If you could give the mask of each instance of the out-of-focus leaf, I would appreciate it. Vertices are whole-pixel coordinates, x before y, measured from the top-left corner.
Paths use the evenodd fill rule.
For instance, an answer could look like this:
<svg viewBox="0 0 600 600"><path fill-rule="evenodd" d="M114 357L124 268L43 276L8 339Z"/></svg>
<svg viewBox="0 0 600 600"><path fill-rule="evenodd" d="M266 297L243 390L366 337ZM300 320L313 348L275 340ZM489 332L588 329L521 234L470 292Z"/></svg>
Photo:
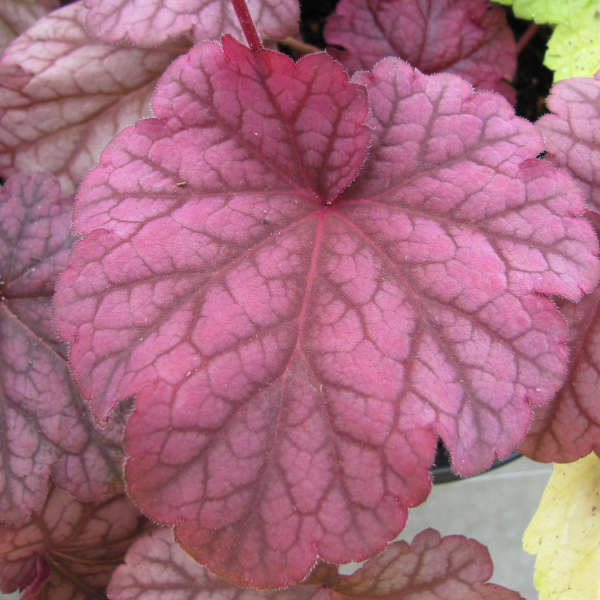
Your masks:
<svg viewBox="0 0 600 600"><path fill-rule="evenodd" d="M242 31L230 0L172 0L166 3L162 0L86 0L86 4L90 9L87 24L90 32L99 39L108 43L116 43L126 41L138 47L153 47L181 34L192 33L195 41L218 40L224 34L230 34L239 39L243 39ZM298 35L299 7L298 0L248 0L247 5L258 30L275 39Z"/></svg>
<svg viewBox="0 0 600 600"><path fill-rule="evenodd" d="M0 3L0 55L9 42L23 32L51 10L53 10L59 6L58 0L3 0Z"/></svg>
<svg viewBox="0 0 600 600"><path fill-rule="evenodd" d="M516 67L516 44L502 9L483 0L342 0L337 4L335 13L328 19L324 33L327 43L343 46L345 50L330 49L331 54L337 58L352 72L361 69L370 69L379 60L388 56L397 56L405 59L424 73L448 72L460 75L477 87L499 91L514 100L514 91L510 86Z"/></svg>
<svg viewBox="0 0 600 600"><path fill-rule="evenodd" d="M596 600L600 594L599 566L600 562L600 459L593 453L571 464L555 464L553 473L543 494L538 508L523 537L524 550L532 554L537 554L534 581L536 589L540 592L540 600Z"/></svg>
<svg viewBox="0 0 600 600"><path fill-rule="evenodd" d="M4 177L16 171L29 172L45 171L57 175L65 193L72 193L80 180L97 162L101 150L118 131L142 117L150 115L149 101L157 79L172 59L189 46L163 46L151 49L112 46L91 40L85 32L84 23L86 10L80 1L52 13L39 21L10 44L0 61L0 70L20 69L20 80L0 78L0 171Z"/></svg>
<svg viewBox="0 0 600 600"><path fill-rule="evenodd" d="M60 489L52 489L40 511L33 515L29 522L18 528L0 526L0 591L7 593L26 588L29 598L38 597L34 594L41 590L40 597L44 600L90 600L104 597L104 591L113 571L121 561L143 522L138 511L125 496L118 496L100 503L82 504Z"/></svg>
<svg viewBox="0 0 600 600"><path fill-rule="evenodd" d="M52 474L56 482L84 500L101 499L120 489L120 448L118 442L122 433L113 425L101 433L95 428L86 405L71 379L68 369L65 349L53 332L51 321L51 298L57 276L66 265L72 241L70 234L71 198L61 198L58 184L53 178L40 174L33 176L11 176L0 193L0 521L21 524L28 519L31 511L40 509L46 497L48 476Z"/></svg>
<svg viewBox="0 0 600 600"><path fill-rule="evenodd" d="M100 420L123 398L137 396L126 434L128 492L154 521L176 525L176 538L196 559L232 580L258 586L281 586L305 578L318 555L330 563L361 560L379 550L402 529L408 508L424 500L430 485L428 469L440 434L450 451L455 470L464 475L486 469L496 456L507 456L522 440L529 424L530 405L549 401L564 380L567 356L565 322L553 303L541 294L559 294L576 301L598 281L597 241L590 225L578 216L585 208L579 191L569 177L534 157L542 150L541 136L496 93L477 92L463 79L448 74L425 76L400 59L385 59L350 83L340 64L324 54L312 54L297 62L272 51L252 52L227 36L222 44L202 44L174 63L161 80L152 106L158 119L142 121L115 138L80 189L74 225L86 237L77 244L56 295L57 324L71 346L72 370Z"/></svg>

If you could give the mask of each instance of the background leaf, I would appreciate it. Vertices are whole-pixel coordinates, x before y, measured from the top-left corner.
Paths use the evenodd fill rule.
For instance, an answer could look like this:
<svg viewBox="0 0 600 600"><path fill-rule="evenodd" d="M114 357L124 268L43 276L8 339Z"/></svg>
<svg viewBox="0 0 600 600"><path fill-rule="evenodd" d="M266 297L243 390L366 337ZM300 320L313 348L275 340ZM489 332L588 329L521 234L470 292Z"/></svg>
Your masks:
<svg viewBox="0 0 600 600"><path fill-rule="evenodd" d="M67 262L72 240L70 233L71 198L61 198L57 181L46 175L39 174L34 176L15 175L8 180L0 193L0 445L0 521L19 525L28 519L31 511L39 509L46 498L48 477L52 474L55 481L83 500L101 499L112 495L121 488L120 467L121 453L119 445L122 429L115 421L102 433L95 428L87 407L71 379L67 364L66 349L53 332L51 321L51 299L57 277Z"/></svg>
<svg viewBox="0 0 600 600"><path fill-rule="evenodd" d="M600 509L598 503L600 492L600 461L594 453L567 465L556 464L552 475L542 497L538 508L523 537L524 550L532 554L537 554L534 585L540 593L540 600L592 600L598 597L600 586L598 578L598 566L600 547Z"/></svg>

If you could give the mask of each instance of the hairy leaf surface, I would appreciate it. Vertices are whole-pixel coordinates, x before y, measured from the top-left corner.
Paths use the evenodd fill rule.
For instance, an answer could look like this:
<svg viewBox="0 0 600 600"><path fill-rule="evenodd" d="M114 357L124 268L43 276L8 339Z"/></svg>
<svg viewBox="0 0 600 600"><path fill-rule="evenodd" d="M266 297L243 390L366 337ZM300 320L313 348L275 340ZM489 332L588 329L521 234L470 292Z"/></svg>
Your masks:
<svg viewBox="0 0 600 600"><path fill-rule="evenodd" d="M58 0L4 0L0 5L0 54L11 40L23 32L48 12L58 7L59 3Z"/></svg>
<svg viewBox="0 0 600 600"><path fill-rule="evenodd" d="M411 544L400 542L392 544L380 555L370 560L352 576L340 575L334 565L320 565L311 575L308 581L282 590L260 590L239 588L217 577L193 560L174 542L170 530L160 529L141 539L132 546L125 557L125 564L115 571L108 590L109 600L151 600L169 592L184 600L229 600L233 598L239 600L330 600L388 598L401 598L405 600L422 600L426 597L448 600L516 600L521 598L518 594L497 585L486 583L492 573L492 565L487 549L474 540L459 536L441 537L437 531L429 529L418 534Z"/></svg>
<svg viewBox="0 0 600 600"><path fill-rule="evenodd" d="M40 511L33 515L29 522L18 528L0 526L0 590L7 593L26 588L30 598L37 597L35 592L42 590L40 597L46 600L86 600L101 597L114 569L121 561L134 536L140 529L142 521L139 513L125 496L117 496L101 503L83 504L56 487L50 493Z"/></svg>
<svg viewBox="0 0 600 600"><path fill-rule="evenodd" d="M575 78L556 83L552 88L546 102L551 114L544 115L535 123L542 133L546 148L555 162L570 173L582 189L590 209L600 213L600 186L598 182L598 173L600 169L600 144L597 133L600 129L600 72L593 78Z"/></svg>
<svg viewBox="0 0 600 600"><path fill-rule="evenodd" d="M474 93L470 84L452 75L424 76L399 59L386 59L350 84L340 65L324 54L309 55L297 63L271 50L253 53L227 36L222 44L202 44L168 68L152 104L158 119L142 121L115 138L81 188L74 221L77 232L88 235L76 246L56 296L57 323L71 346L72 368L97 417L104 420L119 400L136 394L136 408L127 425L127 488L141 508L158 522L176 524L176 537L194 557L230 579L259 586L278 586L303 579L318 555L335 564L368 557L403 528L407 508L423 501L431 485L428 472L439 433L452 453L454 468L464 476L487 468L495 456L506 456L525 436L531 403L546 403L563 381L566 358L564 321L552 303L539 293L555 293L575 300L597 283L596 239L589 224L579 217L584 203L571 180L542 161L528 160L542 149L535 127L517 117L497 93Z"/></svg>
<svg viewBox="0 0 600 600"><path fill-rule="evenodd" d="M570 462L587 455L593 450L600 451L600 404L597 399L600 386L600 287L593 292L576 305L566 302L561 303L561 309L568 322L571 349L569 375L558 394L547 405L536 407L532 424L525 440L519 450L536 461L549 462Z"/></svg>
<svg viewBox="0 0 600 600"><path fill-rule="evenodd" d="M239 39L243 37L239 23L230 0L176 0L166 3L160 0L85 0L90 10L87 22L90 32L105 42L114 43L126 41L140 47L152 47L184 33L192 33L196 41L220 39L223 34L230 34ZM258 30L276 39L298 35L299 5L297 0L248 0L248 7Z"/></svg>
<svg viewBox="0 0 600 600"><path fill-rule="evenodd" d="M333 48L329 51L352 72L362 69L369 69L379 60L390 55L403 58L425 73L448 72L460 75L477 87L499 91L514 101L514 91L510 86L516 67L516 44L502 9L492 5L486 0L341 0L326 25L324 35L328 43L343 46L345 51Z"/></svg>
<svg viewBox="0 0 600 600"><path fill-rule="evenodd" d="M170 594L181 600L332 600L336 597L330 590L323 589L320 585L293 586L283 590L259 590L248 588L240 588L214 575L184 552L173 539L172 531L166 528L156 529L133 544L125 556L125 564L114 571L107 593L110 600L146 600L162 598Z"/></svg>
<svg viewBox="0 0 600 600"><path fill-rule="evenodd" d="M19 524L28 519L31 511L40 508L46 496L48 476L52 474L56 482L84 500L99 499L115 493L120 487L120 450L116 442L120 435L114 426L100 434L94 426L87 407L69 375L65 349L53 332L51 324L51 298L58 273L66 266L72 240L70 233L71 198L61 199L57 182L45 175L12 176L0 192L0 449L0 521Z"/></svg>
<svg viewBox="0 0 600 600"><path fill-rule="evenodd" d="M174 57L187 50L188 46L147 49L111 46L91 40L85 32L84 23L86 10L80 1L45 16L9 45L0 61L0 72L18 68L20 77L0 78L0 171L5 176L15 171L30 172L44 171L57 175L66 194L73 192L83 176L97 163L101 150L117 132L138 119L149 115L149 101L158 77Z"/></svg>

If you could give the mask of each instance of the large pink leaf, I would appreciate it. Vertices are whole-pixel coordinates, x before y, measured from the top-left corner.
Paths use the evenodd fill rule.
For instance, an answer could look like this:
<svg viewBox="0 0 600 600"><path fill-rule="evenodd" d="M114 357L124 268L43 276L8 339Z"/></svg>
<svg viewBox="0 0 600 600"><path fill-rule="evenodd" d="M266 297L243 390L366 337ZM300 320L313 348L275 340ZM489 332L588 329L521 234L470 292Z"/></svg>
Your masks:
<svg viewBox="0 0 600 600"><path fill-rule="evenodd" d="M600 72L593 78L573 78L560 81L553 86L546 102L552 114L544 115L536 123L542 133L546 149L556 163L567 170L574 178L582 190L591 209L600 213L600 187L598 183L598 173L600 169L600 145L597 133L600 129Z"/></svg>
<svg viewBox="0 0 600 600"><path fill-rule="evenodd" d="M520 449L525 454L536 460L544 462L571 462L588 454L594 450L600 453L600 404L597 399L600 387L600 287L576 305L563 301L561 308L569 325L571 351L569 376L559 393L549 404L536 408L532 425Z"/></svg>
<svg viewBox="0 0 600 600"><path fill-rule="evenodd" d="M379 60L390 55L403 58L425 73L448 72L460 75L478 87L500 91L511 99L515 91L507 84L512 80L516 67L516 44L501 7L484 0L341 0L326 25L324 33L327 43L341 45L346 50L330 50L352 72L361 69L369 69Z"/></svg>
<svg viewBox="0 0 600 600"><path fill-rule="evenodd" d="M47 176L39 174L33 177L12 176L0 192L0 446L0 521L19 524L28 519L31 511L39 509L46 498L48 476L52 474L56 482L84 500L99 499L115 493L120 487L120 451L117 443L120 432L113 426L101 434L94 427L85 404L69 375L65 350L56 338L51 326L51 297L58 274L66 264L71 245L70 226L71 199L61 199L57 182Z"/></svg>
<svg viewBox="0 0 600 600"><path fill-rule="evenodd" d="M58 7L59 3L58 0L3 0L0 4L0 54L11 40L27 29L48 12Z"/></svg>
<svg viewBox="0 0 600 600"><path fill-rule="evenodd" d="M101 503L83 504L75 500L64 491L53 489L38 514L34 514L28 523L18 528L0 526L0 590L7 593L20 589L26 589L30 598L36 597L36 592L43 588L43 599L48 600L88 600L101 596L115 567L120 563L133 538L139 531L142 523L139 513L124 496L118 496Z"/></svg>
<svg viewBox="0 0 600 600"><path fill-rule="evenodd" d="M169 39L182 34L192 32L195 40L200 41L220 38L225 32L239 38L243 36L230 0L176 0L166 3L161 0L146 0L142 3L138 0L86 0L86 5L91 9L87 21L90 32L101 40L111 43L126 41L136 46L150 47L163 43ZM248 6L258 30L274 38L282 38L298 34L299 5L297 0L248 0Z"/></svg>
<svg viewBox="0 0 600 600"><path fill-rule="evenodd" d="M150 600L171 593L187 600L201 600L209 596L213 600L271 600L330 600L388 598L401 598L405 600L420 600L438 598L448 600L520 600L519 594L487 582L492 573L492 563L485 547L474 540L459 536L441 537L437 531L429 529L418 534L410 545L405 542L392 543L382 554L369 560L361 569L351 576L339 575L334 565L323 565L324 569L317 569L310 575L310 581L282 590L269 590L241 589L215 576L188 556L173 540L170 531L161 528L138 540L128 551L125 564L115 571L108 589L109 600Z"/></svg>
<svg viewBox="0 0 600 600"><path fill-rule="evenodd" d="M10 69L20 69L21 78L0 78L0 170L4 176L16 171L30 172L45 171L57 175L65 192L72 192L85 173L97 163L100 152L111 138L122 128L149 114L149 100L158 77L173 58L188 47L162 47L151 49L116 47L92 41L85 32L84 25L86 10L80 1L59 10L40 20L7 48L0 62L0 73Z"/></svg>
<svg viewBox="0 0 600 600"><path fill-rule="evenodd" d="M526 435L530 404L547 402L563 381L566 360L565 325L554 305L539 293L555 293L577 300L597 282L596 240L590 225L579 217L584 203L571 180L542 161L525 160L541 151L541 140L533 126L517 117L497 93L473 93L472 86L452 75L425 76L400 60L388 59L350 85L338 63L319 53L297 62L268 50L254 54L228 37L222 44L201 45L169 67L157 90L153 106L158 119L142 121L116 138L81 187L74 227L87 236L76 246L55 298L60 334L70 341L73 371L99 420L121 399L136 394L136 408L127 425L127 490L152 519L176 525L176 537L200 562L238 582L271 587L304 578L318 554L331 563L364 558L377 551L403 527L407 507L422 502L430 487L428 468L440 433L452 453L454 468L464 476L486 468L496 456L506 456ZM370 105L369 130L362 126L367 112L366 88Z"/></svg>

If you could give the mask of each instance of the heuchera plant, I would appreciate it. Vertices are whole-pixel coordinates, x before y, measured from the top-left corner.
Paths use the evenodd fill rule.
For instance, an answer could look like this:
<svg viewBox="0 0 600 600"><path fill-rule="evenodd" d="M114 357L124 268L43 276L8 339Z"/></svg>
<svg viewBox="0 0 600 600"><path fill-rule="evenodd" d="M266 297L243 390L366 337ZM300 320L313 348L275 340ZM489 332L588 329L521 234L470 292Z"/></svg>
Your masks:
<svg viewBox="0 0 600 600"><path fill-rule="evenodd" d="M343 63L319 51L295 60L262 44L260 34L283 39L295 33L299 6L294 2L184 1L81 0L42 16L53 6L46 2L7 3L6 12L15 22L24 6L39 19L9 43L0 60L0 168L7 179L0 195L0 530L0 588L25 590L25 598L149 598L178 589L191 598L367 598L380 597L516 600L519 594L489 583L492 562L476 541L426 530L411 542L391 542L404 527L408 509L424 501L431 487L430 467L439 437L449 449L453 470L463 477L479 473L517 448L539 460L572 461L598 448L598 419L594 392L597 285L600 274L590 171L581 170L572 136L583 141L598 104L581 90L596 89L597 80L558 84L539 128L516 116L508 100L516 48L500 9L480 0L385 2L342 0L324 32ZM353 576L338 574L339 563L368 560ZM412 34L399 37L382 22L397 23Z"/></svg>

